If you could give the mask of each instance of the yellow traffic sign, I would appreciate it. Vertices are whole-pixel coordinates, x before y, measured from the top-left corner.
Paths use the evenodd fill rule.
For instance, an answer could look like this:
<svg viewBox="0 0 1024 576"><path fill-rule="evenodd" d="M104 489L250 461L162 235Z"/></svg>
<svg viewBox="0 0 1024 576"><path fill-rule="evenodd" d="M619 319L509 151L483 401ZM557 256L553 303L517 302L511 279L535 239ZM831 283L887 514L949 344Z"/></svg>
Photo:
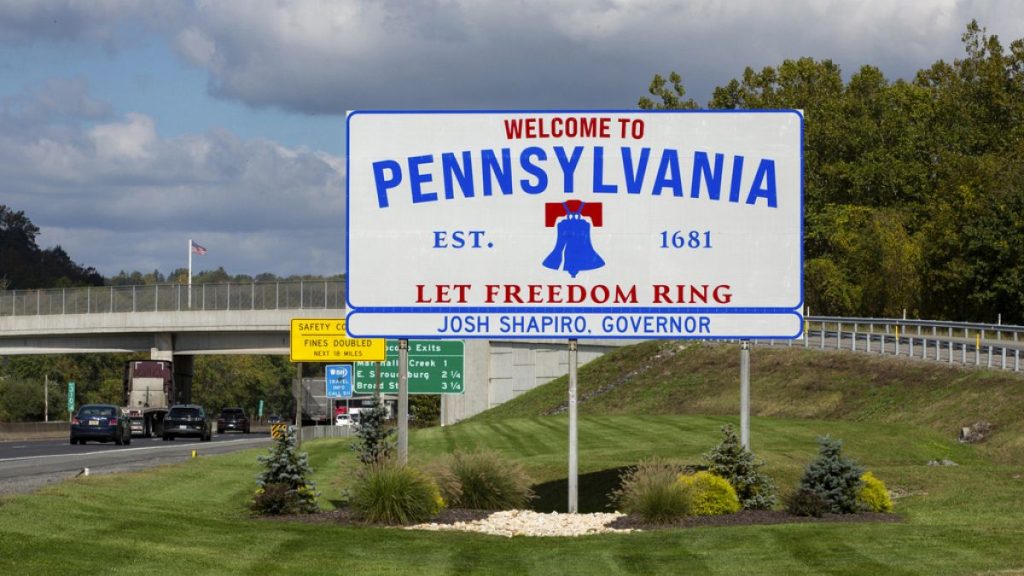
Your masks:
<svg viewBox="0 0 1024 576"><path fill-rule="evenodd" d="M370 362L386 360L386 347L384 338L352 338L345 332L345 319L305 318L306 319L291 319L290 336L290 362L344 362L365 361Z"/></svg>

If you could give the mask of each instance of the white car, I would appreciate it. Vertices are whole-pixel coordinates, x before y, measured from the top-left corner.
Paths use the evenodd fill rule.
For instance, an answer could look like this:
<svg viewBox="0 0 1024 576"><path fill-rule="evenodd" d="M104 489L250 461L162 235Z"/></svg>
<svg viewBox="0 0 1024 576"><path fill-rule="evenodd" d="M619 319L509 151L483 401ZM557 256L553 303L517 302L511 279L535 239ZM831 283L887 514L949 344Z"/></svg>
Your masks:
<svg viewBox="0 0 1024 576"><path fill-rule="evenodd" d="M351 426L353 422L349 414L337 414L335 418L335 426Z"/></svg>

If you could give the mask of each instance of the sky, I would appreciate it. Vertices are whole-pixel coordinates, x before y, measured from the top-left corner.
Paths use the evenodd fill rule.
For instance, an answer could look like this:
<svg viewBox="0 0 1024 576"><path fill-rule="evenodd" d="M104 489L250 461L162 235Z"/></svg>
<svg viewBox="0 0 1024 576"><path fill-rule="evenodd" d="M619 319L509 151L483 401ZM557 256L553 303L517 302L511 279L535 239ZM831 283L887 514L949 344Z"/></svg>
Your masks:
<svg viewBox="0 0 1024 576"><path fill-rule="evenodd" d="M866 63L879 67L889 80L906 79L938 60L952 61L964 55L959 37L972 18L1007 45L1024 36L1024 3L1020 0L615 0L592 1L350 0L0 0L0 204L25 213L40 230L40 247L61 246L75 262L109 276L131 271L168 273L187 264L189 238L209 249L193 260L193 272L223 268L230 274L337 274L344 271L345 175L345 114L347 110L548 109L634 109L655 74L681 73L689 97L706 104L715 88L741 76L745 67L758 69L805 56L838 63L847 77Z"/></svg>

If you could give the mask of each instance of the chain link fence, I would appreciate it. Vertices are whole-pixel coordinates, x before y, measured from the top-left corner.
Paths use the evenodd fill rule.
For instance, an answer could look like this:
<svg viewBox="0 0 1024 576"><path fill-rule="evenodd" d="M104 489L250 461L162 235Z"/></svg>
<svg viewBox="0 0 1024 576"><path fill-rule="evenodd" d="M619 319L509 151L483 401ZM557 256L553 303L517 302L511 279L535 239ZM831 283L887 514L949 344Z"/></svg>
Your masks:
<svg viewBox="0 0 1024 576"><path fill-rule="evenodd" d="M257 283L232 283L187 285L167 284L0 291L0 316L189 311L310 309L341 309L345 307L344 281L339 280Z"/></svg>

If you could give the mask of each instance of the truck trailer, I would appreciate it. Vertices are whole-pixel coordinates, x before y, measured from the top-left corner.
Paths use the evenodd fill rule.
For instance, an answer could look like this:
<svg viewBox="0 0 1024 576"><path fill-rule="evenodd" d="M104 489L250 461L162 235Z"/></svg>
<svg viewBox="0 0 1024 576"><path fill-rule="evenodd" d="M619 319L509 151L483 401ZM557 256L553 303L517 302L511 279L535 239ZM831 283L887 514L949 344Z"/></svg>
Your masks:
<svg viewBox="0 0 1024 576"><path fill-rule="evenodd" d="M129 418L132 435L146 437L162 435L164 418L172 404L188 401L176 398L173 363L169 361L145 360L138 360L125 363L123 383L125 409Z"/></svg>

